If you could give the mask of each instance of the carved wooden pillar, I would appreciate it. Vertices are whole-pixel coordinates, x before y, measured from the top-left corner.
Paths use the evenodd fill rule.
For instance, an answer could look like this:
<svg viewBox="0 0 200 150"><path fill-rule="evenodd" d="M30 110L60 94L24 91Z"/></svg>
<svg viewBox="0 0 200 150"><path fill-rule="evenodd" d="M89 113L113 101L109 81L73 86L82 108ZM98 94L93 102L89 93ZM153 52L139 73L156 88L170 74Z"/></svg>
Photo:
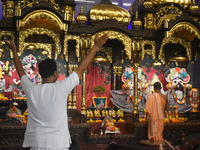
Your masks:
<svg viewBox="0 0 200 150"><path fill-rule="evenodd" d="M70 93L68 97L68 109L72 109L72 93ZM71 74L73 70L73 65L69 65L68 68L69 68L68 73Z"/></svg>
<svg viewBox="0 0 200 150"><path fill-rule="evenodd" d="M133 114L138 114L138 71L139 63L135 63L133 64L134 68L134 101L133 104L134 102L133 110Z"/></svg>
<svg viewBox="0 0 200 150"><path fill-rule="evenodd" d="M138 104L138 68L141 60L142 52L141 41L142 43L142 38L138 37L140 38L133 38L134 41L132 47L133 45L132 57L133 61L134 73L134 95L133 110L133 122L139 122Z"/></svg>
<svg viewBox="0 0 200 150"><path fill-rule="evenodd" d="M81 108L81 114L86 114L86 71L84 71L83 78L83 84L82 87L83 85L82 90L83 88L82 93Z"/></svg>
<svg viewBox="0 0 200 150"><path fill-rule="evenodd" d="M83 76L83 80L82 84L83 82L82 88L82 92L81 107L81 123L86 123L86 71L84 71Z"/></svg>
<svg viewBox="0 0 200 150"><path fill-rule="evenodd" d="M76 95L77 90L75 86L73 94L73 102L72 106L73 104L72 109L77 109L77 103L76 105L77 100L76 102L77 98L77 93ZM77 69L78 65L74 65L74 71Z"/></svg>
<svg viewBox="0 0 200 150"><path fill-rule="evenodd" d="M122 66L118 66L117 69L118 80L117 83L117 89L119 90L121 87L121 78Z"/></svg>
<svg viewBox="0 0 200 150"><path fill-rule="evenodd" d="M116 90L116 84L117 70L117 66L114 66L113 69L113 77L114 75L113 80L114 80L113 89Z"/></svg>

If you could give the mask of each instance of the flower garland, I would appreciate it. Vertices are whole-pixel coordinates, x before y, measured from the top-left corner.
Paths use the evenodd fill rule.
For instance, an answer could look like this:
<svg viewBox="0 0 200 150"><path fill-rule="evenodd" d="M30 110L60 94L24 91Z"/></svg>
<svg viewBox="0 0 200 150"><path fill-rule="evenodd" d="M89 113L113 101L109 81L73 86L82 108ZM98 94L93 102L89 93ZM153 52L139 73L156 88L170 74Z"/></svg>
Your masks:
<svg viewBox="0 0 200 150"><path fill-rule="evenodd" d="M199 103L199 92L197 88L193 88L190 92L190 100L191 106L195 108L198 107ZM193 94L195 94L195 91L197 95L195 96L196 98L195 97L196 101L195 103L193 100L194 98L193 99Z"/></svg>
<svg viewBox="0 0 200 150"><path fill-rule="evenodd" d="M173 96L175 100L178 104L184 104L186 100L186 87L185 84L183 88L184 88L183 94L184 92L183 98L181 100L177 98L176 94L174 88L172 92L173 92Z"/></svg>
<svg viewBox="0 0 200 150"><path fill-rule="evenodd" d="M138 104L139 104L142 98L142 89L140 87L139 96L140 96L138 100ZM131 97L131 99L133 103L134 99L130 93L129 94L130 99Z"/></svg>

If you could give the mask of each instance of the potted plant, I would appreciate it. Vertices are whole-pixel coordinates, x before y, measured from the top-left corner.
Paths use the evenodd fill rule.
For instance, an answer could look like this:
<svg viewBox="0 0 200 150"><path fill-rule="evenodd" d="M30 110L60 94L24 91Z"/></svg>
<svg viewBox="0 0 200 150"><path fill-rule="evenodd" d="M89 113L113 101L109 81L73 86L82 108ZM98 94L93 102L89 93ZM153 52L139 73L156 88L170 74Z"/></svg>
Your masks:
<svg viewBox="0 0 200 150"><path fill-rule="evenodd" d="M93 88L93 92L97 95L99 96L97 97L101 97L102 94L106 93L106 89L102 86L97 86Z"/></svg>

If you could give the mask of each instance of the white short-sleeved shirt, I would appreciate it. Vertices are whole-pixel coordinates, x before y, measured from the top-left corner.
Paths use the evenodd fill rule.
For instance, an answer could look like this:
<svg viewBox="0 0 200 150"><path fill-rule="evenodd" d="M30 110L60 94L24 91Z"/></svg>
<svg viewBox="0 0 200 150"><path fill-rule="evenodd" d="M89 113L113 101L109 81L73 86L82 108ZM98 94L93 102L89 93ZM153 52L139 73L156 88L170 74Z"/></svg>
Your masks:
<svg viewBox="0 0 200 150"><path fill-rule="evenodd" d="M79 85L79 78L76 72L74 72L62 81L58 81L54 83L46 83L41 85L37 85L31 82L31 80L25 75L22 76L21 81L22 86L25 93L27 97L28 113L28 120L24 140L23 147L39 147L50 148L54 149L55 148L59 149L67 147L70 147L71 140L69 131L68 127L67 112L67 99L69 94L75 86Z"/></svg>

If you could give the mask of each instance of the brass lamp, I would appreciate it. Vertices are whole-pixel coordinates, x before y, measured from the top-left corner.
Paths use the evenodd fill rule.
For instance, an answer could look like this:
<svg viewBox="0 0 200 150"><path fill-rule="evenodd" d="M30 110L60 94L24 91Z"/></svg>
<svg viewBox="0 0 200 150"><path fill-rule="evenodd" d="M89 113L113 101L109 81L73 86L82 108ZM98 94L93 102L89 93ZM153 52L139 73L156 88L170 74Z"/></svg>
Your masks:
<svg viewBox="0 0 200 150"><path fill-rule="evenodd" d="M104 56L99 53L98 52L93 61L93 62L97 62L95 63L100 62L109 62L108 58Z"/></svg>
<svg viewBox="0 0 200 150"><path fill-rule="evenodd" d="M178 63L181 62L181 63L186 62L188 61L187 57L181 56L174 56L176 57L171 57L169 58L169 62L172 61L170 62L175 62L176 66L178 66Z"/></svg>
<svg viewBox="0 0 200 150"><path fill-rule="evenodd" d="M175 56L177 57L173 57L169 58L169 61L180 62L184 62L189 60L185 57L183 56Z"/></svg>
<svg viewBox="0 0 200 150"><path fill-rule="evenodd" d="M157 60L156 60L150 64L152 65L150 66L155 66L153 67L158 66L162 66L162 62L161 62Z"/></svg>

